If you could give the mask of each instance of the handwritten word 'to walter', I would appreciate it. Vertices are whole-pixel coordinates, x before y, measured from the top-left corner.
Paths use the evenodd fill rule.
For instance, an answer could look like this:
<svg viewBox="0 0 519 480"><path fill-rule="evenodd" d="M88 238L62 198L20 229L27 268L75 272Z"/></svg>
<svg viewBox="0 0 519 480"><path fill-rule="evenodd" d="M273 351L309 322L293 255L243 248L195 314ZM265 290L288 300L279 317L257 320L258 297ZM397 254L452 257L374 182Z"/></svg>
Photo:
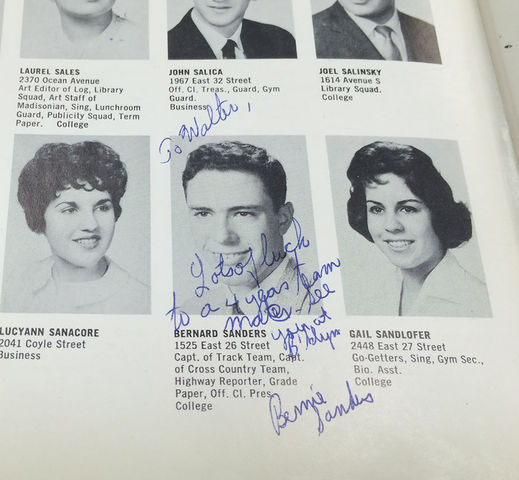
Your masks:
<svg viewBox="0 0 519 480"><path fill-rule="evenodd" d="M240 110L238 104L233 103L225 99L221 99L215 92L215 105L205 104L207 117L205 120L199 120L195 115L191 124L183 123L178 132L179 139L186 140L190 143L196 138L204 137L217 125L229 119L232 115ZM162 139L159 145L158 151L163 159L160 163L165 164L170 163L172 159L173 153L179 155L183 153L183 148L178 144L173 145L173 138L168 136ZM248 101L247 108L247 112L251 112L251 105Z"/></svg>

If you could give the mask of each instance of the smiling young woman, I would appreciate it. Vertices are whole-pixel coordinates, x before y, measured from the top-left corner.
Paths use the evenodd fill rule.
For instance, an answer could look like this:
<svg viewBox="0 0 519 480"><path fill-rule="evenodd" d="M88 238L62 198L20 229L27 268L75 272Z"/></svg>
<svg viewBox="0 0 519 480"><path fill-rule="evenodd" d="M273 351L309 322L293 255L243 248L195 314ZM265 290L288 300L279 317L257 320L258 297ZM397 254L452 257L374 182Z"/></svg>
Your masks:
<svg viewBox="0 0 519 480"><path fill-rule="evenodd" d="M24 211L27 224L32 231L45 236L52 255L32 266L30 272L23 276L25 280L22 290L17 292L16 307L12 311L37 312L90 313L147 313L149 309L149 289L110 259L106 254L114 237L116 223L122 213L121 200L125 192L128 178L126 168L116 152L105 144L95 141L87 141L73 144L61 143L51 143L43 145L23 168L18 180L18 200Z"/></svg>
<svg viewBox="0 0 519 480"><path fill-rule="evenodd" d="M455 202L451 188L434 165L430 157L414 146L378 141L362 147L355 153L346 173L351 184L348 205L348 219L352 228L378 247L385 256L399 270L399 281L396 289L391 289L394 298L378 300L388 308L384 313L388 315L484 316L490 316L490 309L486 285L461 267L450 250L458 247L472 238L472 224L469 210L463 202Z"/></svg>
<svg viewBox="0 0 519 480"><path fill-rule="evenodd" d="M134 3L123 0L50 0L45 2L41 0L27 0L25 4L24 27L22 46L22 57L51 58L98 59L131 59L146 58L148 54L148 43L145 28L147 12L147 2L143 0ZM134 18L135 12L146 13L142 18ZM128 3L132 8L129 13L127 10Z"/></svg>

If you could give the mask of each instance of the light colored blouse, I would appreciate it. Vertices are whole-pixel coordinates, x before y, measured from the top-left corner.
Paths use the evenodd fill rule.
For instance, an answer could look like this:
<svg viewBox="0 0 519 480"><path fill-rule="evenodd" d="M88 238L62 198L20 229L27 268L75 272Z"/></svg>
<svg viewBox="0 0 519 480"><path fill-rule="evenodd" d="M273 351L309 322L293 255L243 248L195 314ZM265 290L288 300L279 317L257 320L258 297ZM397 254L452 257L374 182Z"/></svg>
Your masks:
<svg viewBox="0 0 519 480"><path fill-rule="evenodd" d="M428 275L420 291L419 295L406 316L435 316L458 317L490 317L492 314L486 284L463 268L451 252L447 251L444 257ZM362 310L361 315L399 315L400 300L402 288L402 278L399 270L399 274L394 276L394 281L386 285L383 290L368 298Z"/></svg>
<svg viewBox="0 0 519 480"><path fill-rule="evenodd" d="M10 289L12 298L5 299L3 309L7 311L31 313L82 313L105 314L143 314L150 313L150 292L148 287L133 277L114 262L107 258L108 267L104 275L96 280L81 282L66 282L58 281L52 276L53 257L49 257L34 265L23 277L23 283L16 289Z"/></svg>
<svg viewBox="0 0 519 480"><path fill-rule="evenodd" d="M81 59L140 59L148 57L148 50L147 39L143 31L134 23L120 16L113 14L111 22L103 32L86 44L79 45L71 42L60 26L56 25L48 28L36 29L30 32L30 37L24 38L24 57L46 58Z"/></svg>

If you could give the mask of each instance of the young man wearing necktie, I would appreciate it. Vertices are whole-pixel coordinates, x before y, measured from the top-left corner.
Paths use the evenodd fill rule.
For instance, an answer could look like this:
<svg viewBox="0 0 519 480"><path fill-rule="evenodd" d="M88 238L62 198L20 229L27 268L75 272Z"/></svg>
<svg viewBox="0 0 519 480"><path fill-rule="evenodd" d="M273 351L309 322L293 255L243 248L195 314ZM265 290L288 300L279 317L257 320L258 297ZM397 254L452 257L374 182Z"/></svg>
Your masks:
<svg viewBox="0 0 519 480"><path fill-rule="evenodd" d="M178 24L168 32L168 59L234 59L257 58L296 58L296 47L294 38L289 32L276 26L245 19L244 16L251 0L193 0L193 6Z"/></svg>
<svg viewBox="0 0 519 480"><path fill-rule="evenodd" d="M395 5L395 0L338 0L328 8L314 15L313 20L317 58L338 58L407 61L413 61L431 63L441 63L441 59L434 26L424 21L398 11Z"/></svg>

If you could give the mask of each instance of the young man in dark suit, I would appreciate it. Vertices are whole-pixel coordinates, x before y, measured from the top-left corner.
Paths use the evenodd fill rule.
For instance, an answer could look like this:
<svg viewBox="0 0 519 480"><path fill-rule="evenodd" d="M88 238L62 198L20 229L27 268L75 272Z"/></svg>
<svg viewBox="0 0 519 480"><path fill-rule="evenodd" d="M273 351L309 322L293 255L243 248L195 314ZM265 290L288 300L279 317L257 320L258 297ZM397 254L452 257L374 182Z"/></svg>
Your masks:
<svg viewBox="0 0 519 480"><path fill-rule="evenodd" d="M168 32L168 59L226 59L259 58L296 58L296 47L294 38L289 32L276 26L243 19L251 0L193 0L194 6L173 29Z"/></svg>
<svg viewBox="0 0 519 480"><path fill-rule="evenodd" d="M431 63L441 63L441 59L434 26L428 23L398 11L395 6L395 0L338 0L331 6L313 16L316 52L318 58L338 58L407 61L413 61Z"/></svg>

